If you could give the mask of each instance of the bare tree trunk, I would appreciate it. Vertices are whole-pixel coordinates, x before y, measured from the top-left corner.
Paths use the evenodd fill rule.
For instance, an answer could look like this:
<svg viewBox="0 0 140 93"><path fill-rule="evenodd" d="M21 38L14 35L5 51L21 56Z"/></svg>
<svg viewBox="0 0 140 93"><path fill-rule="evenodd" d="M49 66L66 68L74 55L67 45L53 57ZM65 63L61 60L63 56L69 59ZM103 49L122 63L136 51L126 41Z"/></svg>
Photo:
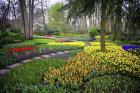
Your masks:
<svg viewBox="0 0 140 93"><path fill-rule="evenodd" d="M84 23L83 16L79 18L80 24L80 29L81 33L83 33L84 27Z"/></svg>
<svg viewBox="0 0 140 93"><path fill-rule="evenodd" d="M62 0L63 5L64 4L64 0Z"/></svg>
<svg viewBox="0 0 140 93"><path fill-rule="evenodd" d="M42 12L43 22L45 29L47 28L45 20L45 17L43 5L43 1L41 0L41 6Z"/></svg>
<svg viewBox="0 0 140 93"><path fill-rule="evenodd" d="M106 51L105 42L105 29L107 21L106 12L106 8L105 1L103 1L101 5L101 41L100 39L101 45L101 52L105 52Z"/></svg>
<svg viewBox="0 0 140 93"><path fill-rule="evenodd" d="M81 26L80 18L77 18L77 20L78 30L80 30Z"/></svg>
<svg viewBox="0 0 140 93"><path fill-rule="evenodd" d="M83 16L84 27L85 33L87 29L87 21L86 16Z"/></svg>
<svg viewBox="0 0 140 93"><path fill-rule="evenodd" d="M21 12L22 20L24 30L25 38L28 39L29 39L29 35L28 26L28 16L26 8L26 1L24 0L19 0L19 4Z"/></svg>
<svg viewBox="0 0 140 93"><path fill-rule="evenodd" d="M89 17L89 27L92 27L92 21L93 23L92 19L92 15L90 16Z"/></svg>
<svg viewBox="0 0 140 93"><path fill-rule="evenodd" d="M119 39L117 40L121 39L122 27L122 20L121 19L122 15L121 17L122 13L121 15L122 11L122 7L123 1L122 0L118 0L117 3L118 7L117 5L116 19L115 22L116 20L116 31L117 31L116 35L116 39Z"/></svg>
<svg viewBox="0 0 140 93"><path fill-rule="evenodd" d="M92 18L92 26L95 26L96 25L95 14L96 13L93 13Z"/></svg>
<svg viewBox="0 0 140 93"><path fill-rule="evenodd" d="M2 19L2 31L3 33L6 29L6 25L7 19L6 21L7 18L6 17L8 16L10 5L10 0L8 0L8 5L5 11L4 12Z"/></svg>
<svg viewBox="0 0 140 93"><path fill-rule="evenodd" d="M33 12L34 4L34 0L29 0L29 39L32 39L33 29Z"/></svg>
<svg viewBox="0 0 140 93"><path fill-rule="evenodd" d="M116 38L117 40L121 39L122 26L121 18L118 18L116 22L116 32L117 30L116 34Z"/></svg>
<svg viewBox="0 0 140 93"><path fill-rule="evenodd" d="M18 22L17 24L17 19L16 14L15 7L13 3L14 2L11 2L13 10L12 14L14 18L15 22L15 24L14 24L17 29Z"/></svg>
<svg viewBox="0 0 140 93"><path fill-rule="evenodd" d="M109 33L110 31L109 27L110 29L110 21L108 17L106 25L106 32Z"/></svg>
<svg viewBox="0 0 140 93"><path fill-rule="evenodd" d="M115 30L116 26L114 20L113 16L112 18L111 16L111 30L112 36L112 40L115 40L116 38L116 28Z"/></svg>

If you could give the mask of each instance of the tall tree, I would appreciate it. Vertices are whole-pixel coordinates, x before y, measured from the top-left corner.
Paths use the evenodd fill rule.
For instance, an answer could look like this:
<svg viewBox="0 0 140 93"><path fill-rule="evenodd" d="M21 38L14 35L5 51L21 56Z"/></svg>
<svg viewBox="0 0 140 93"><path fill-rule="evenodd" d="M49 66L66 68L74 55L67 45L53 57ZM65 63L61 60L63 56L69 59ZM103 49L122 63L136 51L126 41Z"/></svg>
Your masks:
<svg viewBox="0 0 140 93"><path fill-rule="evenodd" d="M68 27L68 22L67 24L66 19L63 12L57 10L59 9L64 5L61 3L57 3L53 5L52 5L50 9L48 10L49 20L48 26L49 28L58 29L65 33L66 32Z"/></svg>
<svg viewBox="0 0 140 93"><path fill-rule="evenodd" d="M29 37L28 35L29 39L32 39L33 27L33 18L35 17L33 15L34 11L33 13L34 4L34 0L29 0Z"/></svg>
<svg viewBox="0 0 140 93"><path fill-rule="evenodd" d="M28 21L28 16L26 6L26 1L24 0L19 0L19 4L22 18L23 28L26 40L27 39L29 39L29 35L28 26L29 26Z"/></svg>
<svg viewBox="0 0 140 93"><path fill-rule="evenodd" d="M33 12L34 4L34 0L29 0L29 14L28 16L26 5L26 0L19 0L19 4L21 12L22 19L24 31L25 37L27 39L32 39L33 25Z"/></svg>
<svg viewBox="0 0 140 93"><path fill-rule="evenodd" d="M47 28L46 23L45 19L46 21L45 16L43 5L43 0L41 0L41 6L43 19L43 23L45 28Z"/></svg>
<svg viewBox="0 0 140 93"><path fill-rule="evenodd" d="M11 1L13 11L12 12L15 22L15 26L17 29L17 22L16 9L14 3L13 3L15 0L13 2Z"/></svg>
<svg viewBox="0 0 140 93"><path fill-rule="evenodd" d="M101 43L101 51L104 52L105 52L106 48L105 47L105 26L107 19L106 21L107 17L107 5L109 2L109 0L80 0L82 1L76 0L69 0L69 5L66 6L69 6L69 16L81 16L83 13L83 15L87 15L91 14L90 15L95 12L95 7L98 5L102 6L101 7L100 12L101 10L101 41L100 39ZM66 7L65 5L64 7Z"/></svg>
<svg viewBox="0 0 140 93"><path fill-rule="evenodd" d="M2 17L2 31L3 33L6 29L6 22L8 18L7 18L10 8L11 1L9 0L8 0L8 4L6 8L4 10Z"/></svg>
<svg viewBox="0 0 140 93"><path fill-rule="evenodd" d="M100 39L101 43L101 51L104 52L106 51L105 44L105 32L107 31L105 31L107 20L107 7L106 0L103 0L101 3L101 41Z"/></svg>
<svg viewBox="0 0 140 93"><path fill-rule="evenodd" d="M122 15L121 17L122 13L122 8L123 0L117 0L115 6L116 4L116 12L115 10L116 14L115 22L116 24L116 29L117 33L116 34L116 38L117 40L121 39L122 27Z"/></svg>
<svg viewBox="0 0 140 93"><path fill-rule="evenodd" d="M93 21L94 23L93 18L91 14L89 17L89 26L92 27L93 25Z"/></svg>

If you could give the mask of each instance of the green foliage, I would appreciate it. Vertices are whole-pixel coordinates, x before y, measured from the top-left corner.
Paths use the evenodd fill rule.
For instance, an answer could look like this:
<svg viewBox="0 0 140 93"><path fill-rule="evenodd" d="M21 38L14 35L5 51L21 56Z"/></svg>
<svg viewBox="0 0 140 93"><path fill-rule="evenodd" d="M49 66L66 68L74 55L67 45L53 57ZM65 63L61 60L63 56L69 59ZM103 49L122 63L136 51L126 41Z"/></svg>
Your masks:
<svg viewBox="0 0 140 93"><path fill-rule="evenodd" d="M8 29L4 32L2 33L0 33L0 46L2 46L2 45L11 43L22 42L24 39L23 35L20 31L20 30L12 28Z"/></svg>
<svg viewBox="0 0 140 93"><path fill-rule="evenodd" d="M42 80L42 78L41 78L44 72L45 71L49 68L47 67L52 67L56 68L62 65L62 64L66 64L67 63L63 60L59 58L48 58L50 59L46 59L36 60L27 64L25 64L16 68L11 71L6 75L2 77L0 77L0 85L2 86L0 90L0 93L17 93L14 91L19 89L23 92L19 92L22 93L27 90L30 89L33 91L31 86L38 85ZM39 86L37 89L37 86L35 90L39 90ZM21 84L22 86L22 87L20 86ZM26 86L28 87L25 87ZM45 87L44 88L45 90ZM22 89L23 88L25 89Z"/></svg>
<svg viewBox="0 0 140 93"><path fill-rule="evenodd" d="M136 45L140 45L140 41L130 41L130 43Z"/></svg>
<svg viewBox="0 0 140 93"><path fill-rule="evenodd" d="M41 35L39 36L47 35L47 31L46 30L42 30L38 29L39 30L32 32L36 35Z"/></svg>
<svg viewBox="0 0 140 93"><path fill-rule="evenodd" d="M95 36L99 34L100 30L94 27L93 27L88 30L90 31L88 31L91 38L95 38Z"/></svg>
<svg viewBox="0 0 140 93"><path fill-rule="evenodd" d="M117 75L107 75L103 76L99 76L91 79L89 83L87 85L84 93L136 93L140 92L140 88L139 90L140 85L139 84L140 82L136 80L123 76Z"/></svg>
<svg viewBox="0 0 140 93"><path fill-rule="evenodd" d="M13 64L16 60L16 56L12 55L13 54L8 54L2 51L0 51L0 68L5 66L9 64Z"/></svg>
<svg viewBox="0 0 140 93"><path fill-rule="evenodd" d="M72 58L78 53L84 50L82 49L76 49L78 50L73 50L69 53L62 56L56 56L63 59L68 59Z"/></svg>
<svg viewBox="0 0 140 93"><path fill-rule="evenodd" d="M78 36L68 37L68 39L79 41L89 41L90 40L90 36L88 35L76 35Z"/></svg>
<svg viewBox="0 0 140 93"><path fill-rule="evenodd" d="M72 45L74 46L64 45L42 45L40 46L39 47L40 51L41 50L46 48L50 50L59 51L72 50L80 49L84 47L78 46L76 46Z"/></svg>
<svg viewBox="0 0 140 93"><path fill-rule="evenodd" d="M64 5L61 3L57 3L53 5L52 6L49 10L48 12L49 18L48 28L51 30L52 29L53 31L54 28L62 32L68 32L68 28L69 26L67 22L66 23L66 19L63 12L58 11L58 9L59 9Z"/></svg>
<svg viewBox="0 0 140 93"><path fill-rule="evenodd" d="M41 84L31 85L17 84L16 87L15 86L13 90L12 88L13 93L16 93L17 91L21 93L67 93L63 86L59 86L58 84L51 84L45 85ZM11 91L7 90L8 93L11 93Z"/></svg>
<svg viewBox="0 0 140 93"><path fill-rule="evenodd" d="M61 30L56 28L51 28L47 31L47 35L59 35Z"/></svg>

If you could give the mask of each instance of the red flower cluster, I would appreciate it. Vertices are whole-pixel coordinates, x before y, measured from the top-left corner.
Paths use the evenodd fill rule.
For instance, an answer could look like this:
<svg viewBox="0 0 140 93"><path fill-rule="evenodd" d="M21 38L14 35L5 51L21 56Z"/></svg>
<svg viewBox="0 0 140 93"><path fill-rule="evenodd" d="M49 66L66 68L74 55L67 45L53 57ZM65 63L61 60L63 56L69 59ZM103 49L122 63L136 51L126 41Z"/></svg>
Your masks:
<svg viewBox="0 0 140 93"><path fill-rule="evenodd" d="M24 47L12 48L9 49L9 52L15 53L16 52L24 52L33 50L35 47L33 46L26 46Z"/></svg>
<svg viewBox="0 0 140 93"><path fill-rule="evenodd" d="M53 38L51 39L55 38L55 37L51 35L47 35L44 37L49 38Z"/></svg>
<svg viewBox="0 0 140 93"><path fill-rule="evenodd" d="M60 42L65 42L65 39L58 39L55 41Z"/></svg>

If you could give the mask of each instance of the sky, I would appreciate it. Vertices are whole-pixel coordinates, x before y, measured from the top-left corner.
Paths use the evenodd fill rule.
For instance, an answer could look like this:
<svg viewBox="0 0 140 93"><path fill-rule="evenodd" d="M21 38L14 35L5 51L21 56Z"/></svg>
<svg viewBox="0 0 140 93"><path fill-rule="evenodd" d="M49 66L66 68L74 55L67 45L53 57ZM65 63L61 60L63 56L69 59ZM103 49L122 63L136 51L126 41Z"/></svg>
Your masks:
<svg viewBox="0 0 140 93"><path fill-rule="evenodd" d="M49 0L49 5L55 4L57 2L62 2L62 0Z"/></svg>

